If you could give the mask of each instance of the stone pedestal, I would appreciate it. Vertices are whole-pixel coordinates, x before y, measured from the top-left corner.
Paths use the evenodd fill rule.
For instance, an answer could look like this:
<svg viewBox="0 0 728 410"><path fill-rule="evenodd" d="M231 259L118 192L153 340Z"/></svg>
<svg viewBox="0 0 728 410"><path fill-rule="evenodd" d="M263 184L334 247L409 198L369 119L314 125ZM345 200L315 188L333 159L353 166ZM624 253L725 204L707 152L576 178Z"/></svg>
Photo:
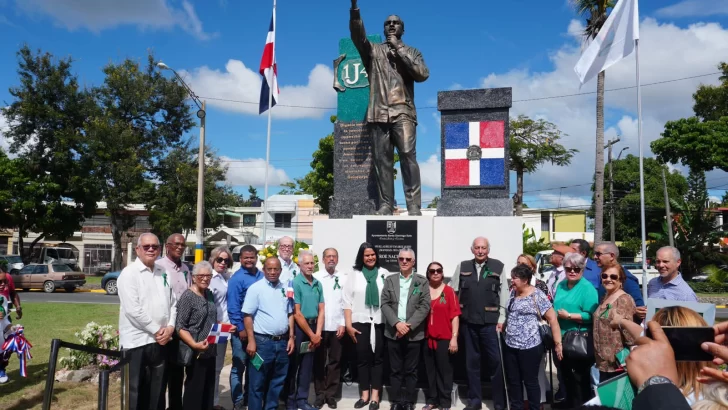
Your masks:
<svg viewBox="0 0 728 410"><path fill-rule="evenodd" d="M351 39L345 38L339 41L340 56L334 61L334 87L337 91L337 120L334 133L334 193L330 205L329 216L336 219L350 218L354 215L369 215L375 213L378 196L375 176L372 163L371 139L364 124L369 96L369 84L367 74L359 55ZM371 42L382 42L379 35L367 36Z"/></svg>
<svg viewBox="0 0 728 410"><path fill-rule="evenodd" d="M512 104L512 95L511 88L488 89L447 91L438 93L438 109L441 113L442 169L441 196L437 209L437 216L513 216L513 205L509 193L509 109Z"/></svg>

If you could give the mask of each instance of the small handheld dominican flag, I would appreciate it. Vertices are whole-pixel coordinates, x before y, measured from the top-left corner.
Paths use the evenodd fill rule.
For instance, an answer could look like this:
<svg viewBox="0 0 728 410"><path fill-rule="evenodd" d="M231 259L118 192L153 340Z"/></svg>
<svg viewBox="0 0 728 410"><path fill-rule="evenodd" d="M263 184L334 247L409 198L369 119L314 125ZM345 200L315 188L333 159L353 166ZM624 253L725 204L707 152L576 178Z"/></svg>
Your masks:
<svg viewBox="0 0 728 410"><path fill-rule="evenodd" d="M480 186L503 186L505 182L505 127L505 121L482 121L480 122L470 122L448 123L444 124L445 144L445 187Z"/></svg>
<svg viewBox="0 0 728 410"><path fill-rule="evenodd" d="M219 343L219 344L226 343L230 337L231 333L232 324L214 324L211 329L206 341L210 344L214 344Z"/></svg>

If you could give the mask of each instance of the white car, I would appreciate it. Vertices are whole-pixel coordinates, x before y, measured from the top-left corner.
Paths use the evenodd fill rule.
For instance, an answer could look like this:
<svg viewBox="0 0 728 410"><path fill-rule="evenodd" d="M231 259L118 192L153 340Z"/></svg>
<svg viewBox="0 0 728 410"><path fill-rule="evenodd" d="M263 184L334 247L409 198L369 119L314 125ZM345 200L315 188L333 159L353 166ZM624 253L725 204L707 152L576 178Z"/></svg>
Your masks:
<svg viewBox="0 0 728 410"><path fill-rule="evenodd" d="M546 251L541 251L536 254L537 272L542 273L547 271L551 268L550 257L554 250L544 250ZM642 286L643 277L642 270L642 262L621 262L622 267L628 271L637 278L638 283ZM659 277L659 272L652 266L648 266L647 271L648 281L655 277Z"/></svg>

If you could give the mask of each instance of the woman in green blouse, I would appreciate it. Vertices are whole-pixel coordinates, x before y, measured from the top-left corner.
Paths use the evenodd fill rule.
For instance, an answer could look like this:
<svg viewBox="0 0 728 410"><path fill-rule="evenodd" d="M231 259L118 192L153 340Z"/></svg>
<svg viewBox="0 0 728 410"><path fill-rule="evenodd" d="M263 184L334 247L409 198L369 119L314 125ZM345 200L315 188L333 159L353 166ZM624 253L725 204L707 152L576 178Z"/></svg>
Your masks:
<svg viewBox="0 0 728 410"><path fill-rule="evenodd" d="M571 330L592 330L592 316L598 305L598 295L596 290L590 282L583 278L583 272L586 261L585 257L577 253L567 253L564 258L563 263L565 274L565 280L561 281L556 288L554 300L554 308L557 312L562 335ZM579 406L591 399L593 395L591 387L590 374L590 369L594 362L593 357L588 360L569 358L565 351L560 370L564 372L564 381L566 385L567 397L564 404L564 408L571 408ZM593 345L590 339L588 346Z"/></svg>

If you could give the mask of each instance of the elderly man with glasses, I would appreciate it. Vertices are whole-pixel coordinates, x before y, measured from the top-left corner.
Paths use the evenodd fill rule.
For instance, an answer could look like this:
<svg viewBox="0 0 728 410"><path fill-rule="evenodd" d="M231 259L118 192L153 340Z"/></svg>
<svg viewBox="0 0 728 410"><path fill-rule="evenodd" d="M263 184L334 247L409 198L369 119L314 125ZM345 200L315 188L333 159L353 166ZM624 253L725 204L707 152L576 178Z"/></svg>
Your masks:
<svg viewBox="0 0 728 410"><path fill-rule="evenodd" d="M184 292L191 286L191 275L189 267L181 260L186 248L185 238L181 233L176 233L168 236L165 247L166 256L156 261L156 264L165 270L170 286L178 301ZM180 340L176 333L166 349L169 355L166 373L168 396L168 408L173 409L182 408L182 401L184 374L184 367L179 365L177 360Z"/></svg>
<svg viewBox="0 0 728 410"><path fill-rule="evenodd" d="M280 237L278 244L278 258L281 264L281 269L282 269L279 280L285 285L290 283L300 271L298 265L293 260L293 255L295 242L294 239L288 236Z"/></svg>
<svg viewBox="0 0 728 410"><path fill-rule="evenodd" d="M385 277L381 298L381 311L385 325L384 334L388 341L387 345L391 371L390 379L392 390L391 400L393 409L400 410L413 410L416 397L417 372L422 344L425 336L425 330L426 320L430 311L430 291L428 281L424 276L414 273L415 259L415 252L411 249L402 249L399 253L398 260L401 273ZM402 393L403 383L405 388Z"/></svg>
<svg viewBox="0 0 728 410"><path fill-rule="evenodd" d="M177 298L170 285L168 276L163 268L155 264L160 252L159 240L154 234L146 233L139 237L136 248L137 259L120 272L117 285L120 302L119 331L119 341L121 349L128 350L130 356L129 371L129 400L130 408L139 410L164 409L164 380L167 357L166 348L174 333L177 308Z"/></svg>

